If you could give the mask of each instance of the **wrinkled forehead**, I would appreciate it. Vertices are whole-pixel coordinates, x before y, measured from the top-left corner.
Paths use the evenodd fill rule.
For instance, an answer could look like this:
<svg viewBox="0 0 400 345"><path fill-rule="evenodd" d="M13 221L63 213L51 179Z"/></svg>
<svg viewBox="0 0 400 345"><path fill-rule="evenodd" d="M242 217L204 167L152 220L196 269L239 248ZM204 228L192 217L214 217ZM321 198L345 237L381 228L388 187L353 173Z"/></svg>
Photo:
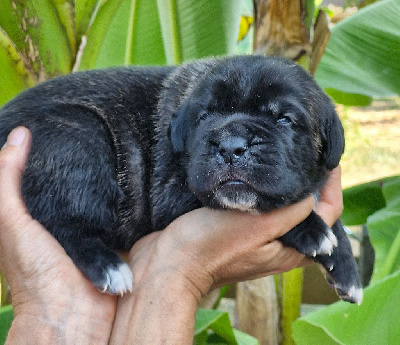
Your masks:
<svg viewBox="0 0 400 345"><path fill-rule="evenodd" d="M275 71L259 69L249 70L228 70L211 73L202 80L194 92L194 99L200 100L202 104L202 108L208 111L223 111L227 112L236 111L256 112L260 111L266 111L278 113L289 107L305 108L302 104L302 93L294 74L290 77L279 71Z"/></svg>

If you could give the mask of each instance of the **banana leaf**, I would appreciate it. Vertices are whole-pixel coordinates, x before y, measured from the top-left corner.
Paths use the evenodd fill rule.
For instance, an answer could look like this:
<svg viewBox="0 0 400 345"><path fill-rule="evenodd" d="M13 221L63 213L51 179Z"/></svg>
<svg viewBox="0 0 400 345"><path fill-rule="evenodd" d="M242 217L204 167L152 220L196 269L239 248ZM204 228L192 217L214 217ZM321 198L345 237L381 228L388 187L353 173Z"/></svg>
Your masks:
<svg viewBox="0 0 400 345"><path fill-rule="evenodd" d="M338 23L332 28L331 37L318 67L315 77L319 84L338 102L349 105L365 105L370 97L386 97L400 94L400 27L399 22L400 0L382 0L360 10L352 16ZM332 89L336 91L330 93Z"/></svg>
<svg viewBox="0 0 400 345"><path fill-rule="evenodd" d="M326 345L335 344L357 345L398 344L400 337L400 301L399 297L400 275L400 270L375 284L370 286L364 290L364 300L361 306L351 304L341 301L333 304L325 308L305 316L299 319L293 323L292 332L296 345L322 344Z"/></svg>
<svg viewBox="0 0 400 345"><path fill-rule="evenodd" d="M104 40L97 46L98 52L90 51L85 51L83 56L81 70L89 66L104 67L120 65L154 65L177 64L190 60L210 56L231 54L235 52L241 12L241 3L227 0L202 1L194 0L122 0L121 4L111 22ZM102 24L103 20L98 16L92 27ZM91 60L89 64L85 63L88 52Z"/></svg>

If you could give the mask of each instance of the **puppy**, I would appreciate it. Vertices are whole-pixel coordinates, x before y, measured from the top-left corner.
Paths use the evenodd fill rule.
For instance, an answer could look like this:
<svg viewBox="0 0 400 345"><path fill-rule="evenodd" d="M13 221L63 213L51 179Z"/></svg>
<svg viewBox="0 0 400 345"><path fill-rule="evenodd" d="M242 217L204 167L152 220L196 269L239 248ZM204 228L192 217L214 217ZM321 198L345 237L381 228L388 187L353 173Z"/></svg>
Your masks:
<svg viewBox="0 0 400 345"><path fill-rule="evenodd" d="M150 232L163 229L178 216L202 206L262 213L294 203L312 194L317 196L326 181L327 173L338 165L344 146L343 130L330 100L303 69L286 59L255 56L241 56L197 61L178 67L122 68L77 73L47 81L22 93L0 110L0 146L12 128L21 125L28 127L33 133L32 148L22 180L22 192L29 211L55 236L75 263L98 289L113 294L122 294L132 288L132 273L114 250L127 250L139 239ZM314 211L308 218L280 239L283 243L314 259L326 269L328 280L343 300L361 303L362 291L350 245L339 221L330 229Z"/></svg>

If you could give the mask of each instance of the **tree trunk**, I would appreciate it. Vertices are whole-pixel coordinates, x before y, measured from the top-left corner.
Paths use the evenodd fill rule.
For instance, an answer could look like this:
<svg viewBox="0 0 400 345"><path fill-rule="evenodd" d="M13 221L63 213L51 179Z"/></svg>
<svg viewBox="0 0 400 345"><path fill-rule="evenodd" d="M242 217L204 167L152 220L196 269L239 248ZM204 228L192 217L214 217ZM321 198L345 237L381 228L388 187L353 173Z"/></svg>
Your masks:
<svg viewBox="0 0 400 345"><path fill-rule="evenodd" d="M297 61L303 56L309 54L310 50L309 32L305 24L306 8L303 0L254 0L255 16L255 26L254 53L270 56L272 55L281 56Z"/></svg>
<svg viewBox="0 0 400 345"><path fill-rule="evenodd" d="M238 319L238 328L243 331L257 338L261 345L274 345L279 344L280 339L279 324L279 316L276 289L273 275L264 278L238 283L237 288L236 308Z"/></svg>

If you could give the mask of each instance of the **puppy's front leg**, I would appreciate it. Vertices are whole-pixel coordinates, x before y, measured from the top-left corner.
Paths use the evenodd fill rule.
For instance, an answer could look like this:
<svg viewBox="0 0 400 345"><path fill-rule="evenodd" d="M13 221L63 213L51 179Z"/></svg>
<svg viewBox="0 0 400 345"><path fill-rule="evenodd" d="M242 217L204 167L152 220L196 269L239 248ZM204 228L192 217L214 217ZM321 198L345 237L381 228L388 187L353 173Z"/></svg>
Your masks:
<svg viewBox="0 0 400 345"><path fill-rule="evenodd" d="M354 303L361 304L363 296L362 288L356 264L354 258L349 240L343 228L342 224L339 219L333 226L332 229L338 240L338 246L334 250L331 256L327 255L318 255L313 259L317 262L321 263L326 270L326 277L329 284L334 288L341 299L347 301Z"/></svg>
<svg viewBox="0 0 400 345"><path fill-rule="evenodd" d="M279 239L285 245L294 248L301 253L311 258L322 265L326 271L328 283L334 288L341 299L354 303L360 304L362 300L363 294L355 260L352 253L351 246L340 220L337 221L331 230L326 224L314 211L305 220Z"/></svg>
<svg viewBox="0 0 400 345"><path fill-rule="evenodd" d="M284 245L295 248L299 252L313 258L317 255L332 254L333 250L338 245L338 241L334 233L322 219L313 211L304 221L303 221L282 237L280 239Z"/></svg>

